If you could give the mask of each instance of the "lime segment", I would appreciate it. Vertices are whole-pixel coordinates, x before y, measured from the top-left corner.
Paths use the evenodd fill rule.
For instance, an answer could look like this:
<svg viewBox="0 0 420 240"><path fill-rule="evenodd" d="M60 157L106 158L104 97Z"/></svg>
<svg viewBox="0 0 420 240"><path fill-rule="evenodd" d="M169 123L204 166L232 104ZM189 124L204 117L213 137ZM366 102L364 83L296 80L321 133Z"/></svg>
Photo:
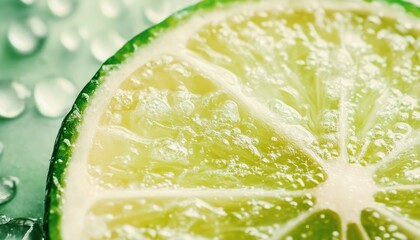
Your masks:
<svg viewBox="0 0 420 240"><path fill-rule="evenodd" d="M140 199L106 200L99 202L91 209L85 221L85 232L91 235L92 239L140 239L145 238L166 239L175 236L180 239L207 239L218 238L227 239L231 238L240 239L263 239L272 237L274 232L279 228L280 224L284 223L311 207L313 199L307 196L297 197L266 197L262 195L247 196L247 193L236 197L234 191L224 190L211 191L211 196L205 196L209 192L191 191L185 191L182 196L177 192L159 192L163 195L158 198L151 191L151 195ZM97 230L92 232L92 228Z"/></svg>

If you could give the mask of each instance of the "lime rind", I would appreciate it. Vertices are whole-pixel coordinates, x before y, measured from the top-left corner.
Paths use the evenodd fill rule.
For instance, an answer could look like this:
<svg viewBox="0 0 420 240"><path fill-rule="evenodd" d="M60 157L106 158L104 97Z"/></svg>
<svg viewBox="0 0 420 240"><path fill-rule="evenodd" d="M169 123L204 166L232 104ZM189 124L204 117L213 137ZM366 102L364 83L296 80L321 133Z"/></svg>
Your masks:
<svg viewBox="0 0 420 240"><path fill-rule="evenodd" d="M141 47L146 45L158 37L166 31L180 24L185 21L196 12L201 11L207 11L232 2L240 2L242 1L216 0L202 2L179 12L170 17L163 22L156 26L152 27L135 37L126 44L112 57L106 61L92 79L81 92L76 101L71 111L64 120L57 138L51 161L50 169L47 181L47 189L45 207L46 205L44 227L47 235L47 239L61 239L60 226L62 199L63 190L65 187L65 171L68 165L68 161L72 154L72 145L78 137L78 128L83 120L83 114L86 108L89 104L89 98L94 96L95 90L102 84L104 77L108 75L110 71L115 69ZM414 4L404 1L393 0L395 1L384 1L390 3L394 3L402 7L408 12L416 16L420 16L420 8Z"/></svg>

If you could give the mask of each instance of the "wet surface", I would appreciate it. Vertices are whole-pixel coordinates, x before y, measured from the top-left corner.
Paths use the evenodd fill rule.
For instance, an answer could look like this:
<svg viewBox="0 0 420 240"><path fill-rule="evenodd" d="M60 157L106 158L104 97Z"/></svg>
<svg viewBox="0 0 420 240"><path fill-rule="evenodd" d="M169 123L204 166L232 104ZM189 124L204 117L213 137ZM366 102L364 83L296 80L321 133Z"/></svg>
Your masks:
<svg viewBox="0 0 420 240"><path fill-rule="evenodd" d="M31 0L11 1L0 1L0 165L0 211L3 221L0 226L0 239L7 238L19 239L25 235L35 239L40 233L29 220L19 220L20 217L40 218L43 214L43 204L46 175L54 141L63 117L70 108L76 95L93 75L103 61L112 55L125 42L158 20L151 18L148 13L153 7L154 14L159 16L159 21L172 12L194 1L161 1L170 7L161 12L150 0L138 1L127 0L121 1L109 0L87 1L63 0ZM12 234L5 228L14 229Z"/></svg>

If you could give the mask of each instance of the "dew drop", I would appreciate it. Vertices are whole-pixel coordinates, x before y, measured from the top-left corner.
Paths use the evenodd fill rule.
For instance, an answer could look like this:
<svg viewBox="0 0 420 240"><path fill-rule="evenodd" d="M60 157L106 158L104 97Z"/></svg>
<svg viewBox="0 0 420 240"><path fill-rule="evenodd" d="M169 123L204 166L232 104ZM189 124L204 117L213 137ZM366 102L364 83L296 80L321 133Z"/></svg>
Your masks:
<svg viewBox="0 0 420 240"><path fill-rule="evenodd" d="M17 183L18 181L16 177L4 177L0 178L0 205L4 204L9 202L15 197L17 188Z"/></svg>
<svg viewBox="0 0 420 240"><path fill-rule="evenodd" d="M173 11L171 1L165 0L154 0L156 1L151 1L149 5L145 6L144 10L144 14L148 21L152 23L158 23L162 21Z"/></svg>
<svg viewBox="0 0 420 240"><path fill-rule="evenodd" d="M70 31L66 31L61 34L60 39L61 43L67 50L72 52L78 49L80 45L81 40L79 35L77 33Z"/></svg>
<svg viewBox="0 0 420 240"><path fill-rule="evenodd" d="M40 224L38 220L29 218L18 218L16 219L6 219L2 225L0 221L0 239L6 239L15 240L19 239L26 240L39 239L43 239L42 229Z"/></svg>
<svg viewBox="0 0 420 240"><path fill-rule="evenodd" d="M90 32L91 32L88 27L89 26L84 25L80 25L82 26L79 26L78 30L78 34L81 38L85 40L89 39L91 34Z"/></svg>
<svg viewBox="0 0 420 240"><path fill-rule="evenodd" d="M47 26L41 18L37 17L31 17L23 21L18 21L11 24L9 29L7 35L8 40L13 49L18 53L23 54L29 54L34 52L40 49L43 44L48 32Z"/></svg>
<svg viewBox="0 0 420 240"><path fill-rule="evenodd" d="M176 0L174 1L170 1L170 2L175 4L173 4L176 8L177 9L181 9L194 4L198 3L201 0Z"/></svg>
<svg viewBox="0 0 420 240"><path fill-rule="evenodd" d="M150 1L144 8L144 15L148 21L154 24L158 23L162 21L172 13L174 12L178 9L180 9L189 5L191 5L197 2L197 0L182 0L184 1L176 0L156 0L154 1Z"/></svg>
<svg viewBox="0 0 420 240"><path fill-rule="evenodd" d="M54 15L59 17L63 17L67 16L75 10L77 2L76 0L48 0L48 6L50 10Z"/></svg>
<svg viewBox="0 0 420 240"><path fill-rule="evenodd" d="M90 46L91 52L96 59L102 62L104 61L117 51L124 43L125 41L118 33L114 32L110 32L106 34L104 35L106 36L100 36L96 38L91 42Z"/></svg>
<svg viewBox="0 0 420 240"><path fill-rule="evenodd" d="M20 0L21 3L28 6L34 4L35 0Z"/></svg>
<svg viewBox="0 0 420 240"><path fill-rule="evenodd" d="M123 7L121 1L119 0L101 0L100 3L100 8L103 15L109 18L115 18L119 16L121 12Z"/></svg>
<svg viewBox="0 0 420 240"><path fill-rule="evenodd" d="M29 90L23 85L19 83L15 82L5 81L7 82L0 82L0 117L5 118L14 118L20 115L24 110L26 106L26 102L25 99L30 96Z"/></svg>
<svg viewBox="0 0 420 240"><path fill-rule="evenodd" d="M0 225L3 224L4 224L10 221L10 218L9 218L5 215L0 214Z"/></svg>
<svg viewBox="0 0 420 240"><path fill-rule="evenodd" d="M34 95L36 106L41 114L47 117L59 117L63 115L68 112L77 94L77 90L73 83L66 79L62 78L55 78L37 83L34 90Z"/></svg>
<svg viewBox="0 0 420 240"><path fill-rule="evenodd" d="M4 151L4 147L3 143L0 142L0 157L1 157Z"/></svg>

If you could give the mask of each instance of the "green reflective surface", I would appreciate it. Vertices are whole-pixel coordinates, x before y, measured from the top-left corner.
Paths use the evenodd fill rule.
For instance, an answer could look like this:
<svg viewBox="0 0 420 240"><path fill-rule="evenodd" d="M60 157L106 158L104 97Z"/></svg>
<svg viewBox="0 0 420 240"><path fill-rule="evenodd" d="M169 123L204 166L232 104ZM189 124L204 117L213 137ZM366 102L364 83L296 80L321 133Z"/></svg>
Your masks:
<svg viewBox="0 0 420 240"><path fill-rule="evenodd" d="M68 107L74 100L72 89L78 93L105 60L110 56L125 42L149 26L160 21L175 10L198 1L194 0L102 0L88 1L66 0L1 0L0 5L0 145L4 146L3 153L0 153L0 177L17 177L17 189L15 197L9 202L0 204L0 213L12 217L42 217L46 177L54 141L63 117L63 108L67 112ZM24 96L19 88L18 98L13 99L8 95L15 83L24 88ZM24 105L24 110L17 110ZM12 101L18 101L18 106ZM12 110L16 110L12 115Z"/></svg>

